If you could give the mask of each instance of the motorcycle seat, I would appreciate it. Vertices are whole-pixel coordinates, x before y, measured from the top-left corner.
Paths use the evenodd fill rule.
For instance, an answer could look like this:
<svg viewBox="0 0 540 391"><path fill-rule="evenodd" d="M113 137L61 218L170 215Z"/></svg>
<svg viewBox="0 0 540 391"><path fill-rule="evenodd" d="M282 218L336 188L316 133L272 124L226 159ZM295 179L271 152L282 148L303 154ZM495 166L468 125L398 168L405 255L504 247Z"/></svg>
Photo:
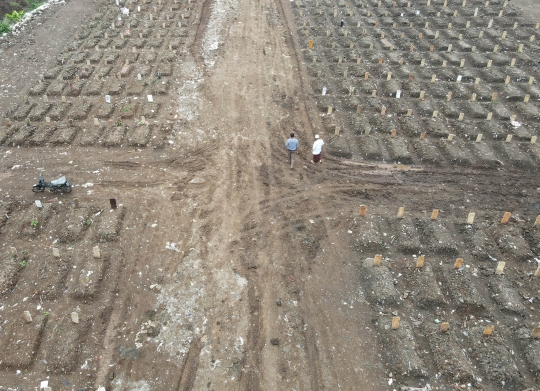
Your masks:
<svg viewBox="0 0 540 391"><path fill-rule="evenodd" d="M62 185L66 183L66 178L67 177L63 176L62 177L55 180L51 181L51 185L56 186Z"/></svg>

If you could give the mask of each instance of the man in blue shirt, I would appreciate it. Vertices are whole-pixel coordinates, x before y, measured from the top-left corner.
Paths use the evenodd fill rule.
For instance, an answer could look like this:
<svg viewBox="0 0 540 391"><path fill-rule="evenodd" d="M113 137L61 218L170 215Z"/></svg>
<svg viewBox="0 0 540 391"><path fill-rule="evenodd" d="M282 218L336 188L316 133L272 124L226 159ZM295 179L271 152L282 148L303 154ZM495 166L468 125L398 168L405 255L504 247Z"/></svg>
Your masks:
<svg viewBox="0 0 540 391"><path fill-rule="evenodd" d="M286 148L287 148L289 160L287 161L290 162L291 166L290 168L293 169L294 164L297 151L299 144L298 140L294 137L294 133L290 133L290 137L285 143Z"/></svg>

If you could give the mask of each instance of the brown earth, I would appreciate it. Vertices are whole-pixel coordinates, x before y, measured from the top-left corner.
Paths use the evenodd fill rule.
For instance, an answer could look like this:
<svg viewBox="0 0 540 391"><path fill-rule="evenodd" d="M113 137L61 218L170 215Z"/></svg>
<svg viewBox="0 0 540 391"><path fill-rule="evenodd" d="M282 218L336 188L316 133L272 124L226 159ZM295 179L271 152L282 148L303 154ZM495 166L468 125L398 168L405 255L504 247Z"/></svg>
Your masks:
<svg viewBox="0 0 540 391"><path fill-rule="evenodd" d="M474 59L469 51L447 53L448 41L459 46L458 33L467 34L464 17L453 30L444 28L454 9L470 14L486 2L469 0L445 10L441 1L432 1L435 6L366 2L308 2L227 0L199 1L153 0L127 4L131 16L122 18L114 2L79 0L49 8L17 35L0 40L0 179L0 389L31 390L47 379L53 390L210 390L392 390L407 386L449 390L462 389L513 390L538 389L539 362L531 332L540 323L537 260L540 253L540 231L533 224L540 211L538 170L540 152L530 137L538 135L536 86L526 84L540 50L533 41L515 69L507 67L515 48L502 50L491 71L471 65L491 58L484 50ZM475 19L469 43L480 45L479 26L493 17L497 31L485 30L490 48L504 27L513 36L500 46L529 41L540 13L534 1L510 2L524 28L516 31L497 15L503 1L492 2L495 14ZM41 170L48 181L64 174L75 186L70 194L31 193ZM503 91L505 74L510 72L519 101L490 102L492 91ZM290 131L295 131L301 145L294 170L289 168L283 145ZM326 141L322 164L311 165L311 144L316 133ZM425 20L445 38L435 52L430 52ZM517 114L522 126L513 130L503 111ZM338 25L341 16L355 33L346 37ZM471 104L468 98L474 91L488 101ZM426 17L409 28L416 8ZM401 317L401 328L391 331L392 317ZM505 261L505 275L494 275L500 260ZM405 94L402 102L390 97L399 87ZM413 42L422 54L416 59L408 50ZM441 321L451 324L448 335L438 330ZM492 336L482 336L486 325L496 325ZM436 71L441 79L433 88L428 82ZM473 90L475 77L481 77L483 90ZM419 254L425 254L426 267L416 267ZM499 222L506 211L513 212L507 225ZM467 57L467 74L460 69L460 57ZM374 255L382 254L381 266L372 266ZM527 91L532 97L529 105L520 102ZM464 258L462 268L454 269L455 258ZM465 224L469 213L476 213L474 224ZM309 39L316 41L313 52L306 50ZM367 205L367 216L359 216L360 205ZM398 207L404 207L404 219L396 218ZM391 52L382 33L397 47ZM404 70L397 64L401 56L407 58ZM446 102L447 90L454 91L454 100ZM439 210L437 221L430 220L433 208ZM427 90L425 102L418 99L421 89ZM468 82L453 82L461 72ZM30 311L32 322L26 322L23 311ZM386 82L390 70L397 84ZM406 43L398 40L402 31L407 33ZM110 210L111 197L120 205ZM512 133L513 143L501 141ZM425 42L416 39L423 30ZM493 121L483 121L493 111Z"/></svg>

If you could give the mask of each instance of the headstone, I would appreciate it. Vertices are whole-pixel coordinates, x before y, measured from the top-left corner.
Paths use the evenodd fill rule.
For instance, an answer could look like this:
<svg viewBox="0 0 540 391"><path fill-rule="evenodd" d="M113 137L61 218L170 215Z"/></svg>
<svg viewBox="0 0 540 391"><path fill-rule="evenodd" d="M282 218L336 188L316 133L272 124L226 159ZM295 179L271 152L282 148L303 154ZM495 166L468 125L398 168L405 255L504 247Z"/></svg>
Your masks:
<svg viewBox="0 0 540 391"><path fill-rule="evenodd" d="M436 80L436 74L433 74L431 78L431 83L434 83Z"/></svg>
<svg viewBox="0 0 540 391"><path fill-rule="evenodd" d="M112 210L113 208L113 210L117 208L116 198L112 198L108 201L110 201L110 206Z"/></svg>
<svg viewBox="0 0 540 391"><path fill-rule="evenodd" d="M481 141L483 136L482 134L478 134L476 140L476 142L480 142Z"/></svg>
<svg viewBox="0 0 540 391"><path fill-rule="evenodd" d="M499 275L504 273L505 261L499 261L496 268L495 274Z"/></svg>
<svg viewBox="0 0 540 391"><path fill-rule="evenodd" d="M472 225L474 222L475 217L475 213L473 212L472 212L468 214L467 220L467 224Z"/></svg>
<svg viewBox="0 0 540 391"><path fill-rule="evenodd" d="M440 327L440 331L443 332L447 332L449 328L449 323L447 322L442 322Z"/></svg>
<svg viewBox="0 0 540 391"><path fill-rule="evenodd" d="M420 140L421 140L425 139L426 133L424 130L423 132L421 132L420 136Z"/></svg>
<svg viewBox="0 0 540 391"><path fill-rule="evenodd" d="M438 110L434 110L436 111L433 111L432 117L434 117L434 118L438 116Z"/></svg>
<svg viewBox="0 0 540 391"><path fill-rule="evenodd" d="M322 96L325 96L327 91L327 87L324 86L322 89Z"/></svg>
<svg viewBox="0 0 540 391"><path fill-rule="evenodd" d="M501 224L507 224L509 220L509 219L511 216L511 212L505 212L501 221Z"/></svg>
<svg viewBox="0 0 540 391"><path fill-rule="evenodd" d="M528 102L530 98L530 94L526 94L524 100L525 104L526 103Z"/></svg>
<svg viewBox="0 0 540 391"><path fill-rule="evenodd" d="M24 320L28 323L31 323L32 321L32 317L29 311L25 311L23 312L23 316Z"/></svg>
<svg viewBox="0 0 540 391"><path fill-rule="evenodd" d="M529 78L529 80L528 84L531 85L533 84L535 78L532 76Z"/></svg>
<svg viewBox="0 0 540 391"><path fill-rule="evenodd" d="M511 134L507 135L507 136L505 141L507 142L511 142L512 138L512 134Z"/></svg>
<svg viewBox="0 0 540 391"><path fill-rule="evenodd" d="M53 255L55 258L59 258L60 257L60 253L58 248L54 247L56 248L51 249L53 250Z"/></svg>
<svg viewBox="0 0 540 391"><path fill-rule="evenodd" d="M106 103L110 103L109 104L111 103L111 99L110 95L105 95L105 99Z"/></svg>
<svg viewBox="0 0 540 391"><path fill-rule="evenodd" d="M416 267L417 268L423 268L425 259L425 255L420 255L417 260Z"/></svg>
<svg viewBox="0 0 540 391"><path fill-rule="evenodd" d="M536 136L532 136L531 139L530 143L533 144L535 144L537 140L537 136L535 135Z"/></svg>
<svg viewBox="0 0 540 391"><path fill-rule="evenodd" d="M148 102L152 103L153 101L153 96L151 95L147 95L147 98Z"/></svg>
<svg viewBox="0 0 540 391"><path fill-rule="evenodd" d="M393 330L397 330L399 328L400 322L400 317L396 316L392 318L392 324L391 329ZM429 0L428 1L429 3Z"/></svg>
<svg viewBox="0 0 540 391"><path fill-rule="evenodd" d="M425 98L425 91L420 91L420 100L424 100Z"/></svg>
<svg viewBox="0 0 540 391"><path fill-rule="evenodd" d="M464 113L460 113L459 116L458 120L461 121L464 119Z"/></svg>
<svg viewBox="0 0 540 391"><path fill-rule="evenodd" d="M365 205L361 205L360 208L359 212L360 216L364 217L367 210L367 207Z"/></svg>
<svg viewBox="0 0 540 391"><path fill-rule="evenodd" d="M492 118L492 112L489 112L487 115L486 120L491 120Z"/></svg>
<svg viewBox="0 0 540 391"><path fill-rule="evenodd" d="M484 330L484 335L490 335L492 334L494 329L495 329L495 325L490 325L492 326L487 326Z"/></svg>
<svg viewBox="0 0 540 391"><path fill-rule="evenodd" d="M538 338L540 335L540 326L536 326L533 331L531 335L531 338ZM540 265L539 268L540 270Z"/></svg>
<svg viewBox="0 0 540 391"><path fill-rule="evenodd" d="M71 315L71 321L76 324L80 323L79 322L79 314L76 312L72 312Z"/></svg>
<svg viewBox="0 0 540 391"><path fill-rule="evenodd" d="M461 267L463 263L463 258L457 258L454 265L454 269L458 269L461 268Z"/></svg>
<svg viewBox="0 0 540 391"><path fill-rule="evenodd" d="M401 90L397 90L396 95L396 99L402 98L401 97L401 92L402 92Z"/></svg>
<svg viewBox="0 0 540 391"><path fill-rule="evenodd" d="M93 249L93 256L95 259L99 259L100 257L100 250L98 246L95 246Z"/></svg>
<svg viewBox="0 0 540 391"><path fill-rule="evenodd" d="M395 138L397 134L397 130L395 129L394 128L391 132L391 138Z"/></svg>
<svg viewBox="0 0 540 391"><path fill-rule="evenodd" d="M404 207L399 207L398 210L397 218L399 219L403 218L404 214Z"/></svg>
<svg viewBox="0 0 540 391"><path fill-rule="evenodd" d="M332 114L333 108L334 107L330 106L328 108L328 112L327 113L328 115Z"/></svg>

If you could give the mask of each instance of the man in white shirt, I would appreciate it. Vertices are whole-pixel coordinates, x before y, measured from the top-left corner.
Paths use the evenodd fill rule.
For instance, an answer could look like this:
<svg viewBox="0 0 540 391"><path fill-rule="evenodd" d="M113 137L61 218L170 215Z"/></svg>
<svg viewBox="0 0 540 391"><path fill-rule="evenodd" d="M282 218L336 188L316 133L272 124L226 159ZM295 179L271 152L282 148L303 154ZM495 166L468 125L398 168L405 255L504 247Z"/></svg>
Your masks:
<svg viewBox="0 0 540 391"><path fill-rule="evenodd" d="M315 135L315 141L313 145L313 158L311 162L314 164L316 163L320 163L321 161L321 157L322 147L324 144L324 140L320 139L319 135Z"/></svg>

